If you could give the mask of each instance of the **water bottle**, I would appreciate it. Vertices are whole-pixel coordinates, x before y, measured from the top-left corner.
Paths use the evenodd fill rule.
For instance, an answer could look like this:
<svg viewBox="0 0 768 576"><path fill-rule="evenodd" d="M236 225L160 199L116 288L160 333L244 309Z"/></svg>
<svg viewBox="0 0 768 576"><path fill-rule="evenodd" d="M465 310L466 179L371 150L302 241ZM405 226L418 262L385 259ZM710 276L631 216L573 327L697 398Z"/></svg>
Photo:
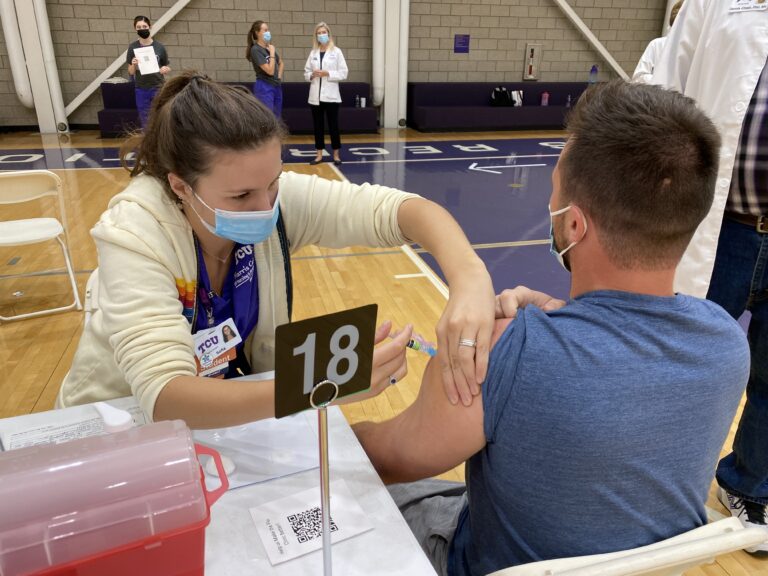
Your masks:
<svg viewBox="0 0 768 576"><path fill-rule="evenodd" d="M567 96L565 107L566 105L566 108L570 108L572 103L572 97L569 93Z"/></svg>
<svg viewBox="0 0 768 576"><path fill-rule="evenodd" d="M597 65L593 65L590 70L589 75L589 84L593 84L597 83L598 73L598 67Z"/></svg>
<svg viewBox="0 0 768 576"><path fill-rule="evenodd" d="M360 108L360 96L358 95L356 95L355 100L355 106L356 108Z"/></svg>
<svg viewBox="0 0 768 576"><path fill-rule="evenodd" d="M545 90L541 95L541 106L548 106L549 102L549 93Z"/></svg>

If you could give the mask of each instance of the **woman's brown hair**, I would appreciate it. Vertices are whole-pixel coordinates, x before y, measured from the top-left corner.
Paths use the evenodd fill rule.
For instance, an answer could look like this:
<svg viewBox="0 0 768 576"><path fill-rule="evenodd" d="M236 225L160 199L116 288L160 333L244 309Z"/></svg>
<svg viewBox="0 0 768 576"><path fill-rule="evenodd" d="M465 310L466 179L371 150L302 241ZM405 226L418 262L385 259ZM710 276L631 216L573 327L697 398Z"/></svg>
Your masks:
<svg viewBox="0 0 768 576"><path fill-rule="evenodd" d="M147 125L143 134L135 134L121 148L122 165L134 176L147 174L160 180L169 193L168 174L173 172L192 187L200 176L208 172L215 153L221 150L241 151L254 148L274 139L281 141L285 137L286 131L282 122L244 87L221 84L193 71L187 71L167 81L153 103ZM133 165L129 166L128 154L133 152L136 156Z"/></svg>
<svg viewBox="0 0 768 576"><path fill-rule="evenodd" d="M251 50L253 46L257 41L257 36L263 24L267 22L260 20L256 20L253 24L248 34L247 40L246 59L251 61Z"/></svg>

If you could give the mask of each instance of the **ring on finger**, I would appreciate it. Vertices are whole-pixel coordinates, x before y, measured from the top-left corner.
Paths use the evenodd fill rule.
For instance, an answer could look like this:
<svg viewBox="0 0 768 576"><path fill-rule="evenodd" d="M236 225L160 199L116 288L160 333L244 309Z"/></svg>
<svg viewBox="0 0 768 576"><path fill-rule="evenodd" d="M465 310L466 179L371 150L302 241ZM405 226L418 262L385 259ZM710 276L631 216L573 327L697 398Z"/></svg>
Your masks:
<svg viewBox="0 0 768 576"><path fill-rule="evenodd" d="M463 346L475 348L477 343L476 340L472 339L465 339L463 338L459 340L458 344L459 346Z"/></svg>

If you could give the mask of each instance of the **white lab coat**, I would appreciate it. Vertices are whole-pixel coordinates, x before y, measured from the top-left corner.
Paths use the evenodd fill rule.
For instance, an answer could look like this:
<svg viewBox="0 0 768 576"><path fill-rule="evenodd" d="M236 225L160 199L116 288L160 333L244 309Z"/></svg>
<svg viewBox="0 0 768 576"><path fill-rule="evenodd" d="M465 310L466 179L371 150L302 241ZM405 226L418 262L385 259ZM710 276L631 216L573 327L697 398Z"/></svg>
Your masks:
<svg viewBox="0 0 768 576"><path fill-rule="evenodd" d="M659 37L650 42L640 59L632 77L632 82L646 84L650 85L656 63L658 61L666 42L666 37Z"/></svg>
<svg viewBox="0 0 768 576"><path fill-rule="evenodd" d="M320 50L316 49L311 50L304 69L304 79L311 82L308 101L310 105L317 105L321 102L342 102L339 90L338 82L346 80L348 73L347 65L342 52L339 48L335 47L325 52L321 66L320 55ZM319 69L328 71L330 75L326 77L310 79L312 72Z"/></svg>
<svg viewBox="0 0 768 576"><path fill-rule="evenodd" d="M729 8L735 0L686 0L669 35L665 46L655 68L651 82L677 90L695 99L700 107L714 121L722 136L719 171L712 208L697 230L677 270L675 284L676 291L701 297L706 296L713 269L722 218L728 196L735 157L745 114L768 56L768 10L730 13Z"/></svg>

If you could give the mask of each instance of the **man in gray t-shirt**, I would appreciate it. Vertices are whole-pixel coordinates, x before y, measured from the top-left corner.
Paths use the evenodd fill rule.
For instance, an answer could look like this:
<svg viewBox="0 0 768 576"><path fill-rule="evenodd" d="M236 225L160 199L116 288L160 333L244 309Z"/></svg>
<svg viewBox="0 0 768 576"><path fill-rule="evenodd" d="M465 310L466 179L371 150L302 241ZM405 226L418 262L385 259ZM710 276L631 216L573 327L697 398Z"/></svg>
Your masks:
<svg viewBox="0 0 768 576"><path fill-rule="evenodd" d="M660 88L616 81L590 88L576 104L568 121L570 137L552 175L550 252L572 274L570 302L548 313L532 305L497 323L487 376L480 396L468 406L450 403L442 384L441 371L457 371L460 360L473 357L475 341L461 339L448 354L455 366L428 365L417 401L387 423L360 423L353 427L376 469L387 483L410 482L389 488L439 575L478 576L526 562L635 548L680 534L706 523L704 504L718 457L747 381L749 351L744 333L733 319L713 302L673 293L675 269L695 230L711 206L717 172L720 140L715 127L690 98ZM465 461L467 484L417 480L440 474Z"/></svg>

